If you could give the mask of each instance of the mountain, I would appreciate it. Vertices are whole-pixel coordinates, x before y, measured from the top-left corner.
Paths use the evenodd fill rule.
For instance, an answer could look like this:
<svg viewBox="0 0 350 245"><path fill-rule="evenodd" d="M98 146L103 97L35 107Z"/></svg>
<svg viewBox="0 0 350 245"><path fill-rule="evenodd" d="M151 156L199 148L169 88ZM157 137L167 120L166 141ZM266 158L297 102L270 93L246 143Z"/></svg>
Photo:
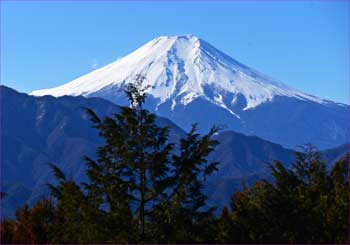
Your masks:
<svg viewBox="0 0 350 245"><path fill-rule="evenodd" d="M332 147L349 142L350 135L349 120L350 106L326 100L293 89L233 59L198 37L191 35L185 36L161 36L149 42L125 57L119 59L112 63L56 88L33 91L32 95L40 96L45 95L61 96L67 95L104 98L121 105L125 105L127 101L121 90L126 84L133 81L138 73L147 77L145 85L151 85L147 92L149 96L147 107L157 114L168 118L187 131L193 122L199 122L200 128L206 131L214 124L224 125L225 129L258 136L270 141L278 143L291 148L307 143L311 143L323 149Z"/></svg>
<svg viewBox="0 0 350 245"><path fill-rule="evenodd" d="M79 181L85 180L85 164L83 160L84 154L94 158L96 148L104 142L98 136L97 131L93 129L82 107L92 108L100 116L110 115L119 111L119 107L104 99L66 96L58 98L50 96L36 97L27 95L0 85L0 90L2 102L1 114L2 118L1 171L1 189L8 194L2 202L3 214L8 217L13 216L16 207L25 203L31 204L43 195L47 194L46 184L55 182L53 176L47 165L49 162L57 164L69 178ZM249 184L257 179L270 176L267 166L268 162L278 159L288 166L293 161L295 152L279 145L256 137L230 131L226 131L214 136L220 143L209 158L213 161L219 161L219 170L209 178L205 190L209 197L210 203L221 206L228 203L230 195L236 188L241 188L243 183ZM170 125L170 140L176 142L186 134L183 130L167 119L157 117L157 123L162 126ZM342 146L334 150L328 150L325 157L334 161L348 150L348 146Z"/></svg>
<svg viewBox="0 0 350 245"><path fill-rule="evenodd" d="M80 181L85 179L85 165L83 159L84 154L94 158L96 148L103 144L103 140L98 136L98 132L92 128L83 107L91 108L100 116L110 115L119 111L119 107L106 100L95 98L90 98L65 96L57 99L51 96L46 96L38 98L21 93L1 85L1 114L2 118L1 161L1 180L2 190L10 195L2 202L6 214L13 214L16 207L25 202L31 203L47 191L46 183L55 181L47 164L52 163L57 164L69 178ZM184 131L165 118L157 118L157 124L171 126L170 139L174 141L183 136Z"/></svg>
<svg viewBox="0 0 350 245"><path fill-rule="evenodd" d="M272 180L268 164L273 162L274 160L278 160L283 163L285 167L291 167L291 163L294 162L296 151L285 148L278 144L273 143L254 136L248 136L231 131L227 131L215 136L215 139L220 142L215 151L209 156L209 160L219 161L219 171L212 174L208 180L205 190L209 198L207 203L221 207L230 203L231 194L235 190L240 189L252 185L255 181L263 179ZM329 169L333 166L335 162L345 155L346 152L350 152L350 144L345 144L331 149L325 150L320 152L322 157L328 164Z"/></svg>
<svg viewBox="0 0 350 245"><path fill-rule="evenodd" d="M228 177L230 177L242 179L256 174L269 173L269 169L268 164L275 160L278 160L284 163L287 168L294 161L295 151L285 148L278 144L273 143L254 136L249 136L239 133L231 131L225 131L213 137L220 143L216 148L216 151L209 156L209 160L220 162L220 171L213 174L211 179L218 179ZM333 149L329 151L333 153Z"/></svg>

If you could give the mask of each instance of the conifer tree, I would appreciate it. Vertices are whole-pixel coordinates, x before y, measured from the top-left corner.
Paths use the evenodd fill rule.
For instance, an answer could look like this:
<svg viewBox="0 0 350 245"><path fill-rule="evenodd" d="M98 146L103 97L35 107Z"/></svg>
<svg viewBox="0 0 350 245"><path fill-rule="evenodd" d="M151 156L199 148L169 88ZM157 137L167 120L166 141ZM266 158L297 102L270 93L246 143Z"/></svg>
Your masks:
<svg viewBox="0 0 350 245"><path fill-rule="evenodd" d="M98 157L96 161L86 157L88 165L88 173L91 183L87 184L87 188L101 203L108 206L108 215L115 217L113 224L134 235L126 239L133 242L155 242L163 235L169 235L162 232L154 224L155 220L170 220L165 217L170 215L178 220L171 219L172 224L179 223L182 227L189 226L189 233L200 232L198 225L211 215L212 209L202 210L205 204L206 197L201 190L206 177L212 173L216 168L217 163L207 163L206 158L218 143L210 138L219 130L215 127L206 135L202 137L196 132L196 126L181 140L178 151L174 149L174 144L169 143L169 127L158 127L155 121L155 115L148 112L143 106L146 96L145 76L138 76L135 83L127 85L125 91L130 103L129 107L121 107L119 113L101 120L92 110L87 110L94 125L99 131L101 136L105 139L105 145L98 149ZM193 223L197 223L196 230L190 231L195 227Z"/></svg>
<svg viewBox="0 0 350 245"><path fill-rule="evenodd" d="M93 200L90 200L88 195L85 194L79 185L72 180L67 180L64 174L57 166L50 164L50 166L58 182L58 186L49 185L52 195L55 199L55 207L53 211L51 230L48 240L51 243L100 243L104 242L106 233L104 232L102 220L103 216L99 209L94 206Z"/></svg>
<svg viewBox="0 0 350 245"><path fill-rule="evenodd" d="M52 211L52 205L50 201L46 199L42 199L35 203L33 207L30 208L28 205L24 205L16 210L16 221L5 220L1 222L1 243L4 244L8 243L21 244L42 244L47 243L49 234L51 229Z"/></svg>
<svg viewBox="0 0 350 245"><path fill-rule="evenodd" d="M172 186L172 179L170 175L170 154L173 149L173 144L168 142L168 127L160 127L155 124L155 116L142 107L146 96L145 91L148 87L142 87L145 80L143 76L139 76L135 84L129 84L125 91L130 102L130 107L121 107L119 114L115 114L113 118L107 116L102 122L93 111L87 110L95 127L99 130L101 136L105 138L106 144L98 149L98 157L97 162L87 158L88 164L88 175L92 183L87 185L89 190L100 194L95 195L102 198L102 202L108 205L111 214L115 215L116 219L130 226L123 230L130 232L133 226L130 222L134 220L137 227L137 231L133 236L134 242L144 242L149 239L151 235L147 225L150 216L166 198ZM124 225L118 223L119 227Z"/></svg>
<svg viewBox="0 0 350 245"><path fill-rule="evenodd" d="M219 130L215 127L207 134L202 136L198 134L196 124L192 129L176 146L169 141L169 127L159 127L155 121L155 116L143 108L148 87L144 86L145 78L139 75L135 83L127 85L125 91L131 106L120 107L120 111L112 116L101 119L91 109L86 109L95 128L99 130L99 135L104 138L106 143L97 149L97 156L96 160L86 157L88 182L80 184L76 183L72 180L67 180L62 171L54 165L50 165L59 185L49 185L54 201L54 208L52 212L52 219L46 221L50 228L46 241L52 243L155 243L164 242L168 243L185 242L213 242L216 220L212 213L214 208L206 206L206 196L203 192L203 187L207 177L216 170L217 162L207 162L207 157L214 149L217 143L212 137ZM17 219L26 221L31 209L26 206ZM28 237L29 229L23 228L18 234ZM11 223L6 226L11 230ZM9 232L9 240L13 232Z"/></svg>
<svg viewBox="0 0 350 245"><path fill-rule="evenodd" d="M163 203L159 212L154 214L153 218L153 222L158 224L157 229L159 233L158 238L164 237L163 243L170 240L175 243L196 242L210 242L211 236L215 232L212 230L215 222L213 215L214 207L206 207L207 196L203 192L203 186L207 177L214 171L217 170L217 162L208 162L206 158L214 149L218 142L211 138L218 130L218 128L213 127L208 134L201 136L196 132L197 125L193 125L192 129L187 133L186 137L180 140L178 153L172 155L172 173L174 181L172 190L167 202Z"/></svg>
<svg viewBox="0 0 350 245"><path fill-rule="evenodd" d="M331 194L334 198L333 203L327 214L327 218L331 223L329 227L331 233L332 241L335 243L342 243L344 244L349 243L349 225L350 221L349 212L350 214L349 205L349 184L350 174L349 176L350 163L349 152L337 162L336 162L331 172L333 189Z"/></svg>
<svg viewBox="0 0 350 245"><path fill-rule="evenodd" d="M328 172L327 167L320 154L312 147L306 146L305 151L297 153L296 160L291 169L287 169L283 164L277 161L271 165L273 179L272 183L265 181L258 181L251 187L243 191L237 191L233 196L231 206L231 215L233 226L234 241L238 243L334 243L349 243L348 235L349 225L348 215L349 211L349 159L348 155L336 162L332 170Z"/></svg>

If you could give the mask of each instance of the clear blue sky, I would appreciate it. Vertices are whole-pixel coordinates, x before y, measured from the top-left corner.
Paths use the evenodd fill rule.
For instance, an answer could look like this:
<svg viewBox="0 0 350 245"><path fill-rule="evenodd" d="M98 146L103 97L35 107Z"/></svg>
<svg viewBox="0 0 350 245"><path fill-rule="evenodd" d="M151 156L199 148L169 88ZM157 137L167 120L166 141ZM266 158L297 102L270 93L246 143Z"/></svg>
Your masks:
<svg viewBox="0 0 350 245"><path fill-rule="evenodd" d="M275 1L253 2L132 2L55 2L1 2L1 80L3 84L24 92L60 85L129 53L146 42L160 35L168 35L195 34L239 61L291 86L312 94L339 102L349 103L349 89L349 1L301 1L279 2Z"/></svg>

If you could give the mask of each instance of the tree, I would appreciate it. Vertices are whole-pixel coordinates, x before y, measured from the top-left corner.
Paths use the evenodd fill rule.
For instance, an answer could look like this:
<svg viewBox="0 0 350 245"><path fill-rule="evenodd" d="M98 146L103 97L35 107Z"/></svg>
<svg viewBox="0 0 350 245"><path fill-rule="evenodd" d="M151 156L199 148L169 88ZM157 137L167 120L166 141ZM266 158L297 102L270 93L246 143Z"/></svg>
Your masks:
<svg viewBox="0 0 350 245"><path fill-rule="evenodd" d="M49 185L52 195L55 199L55 208L53 211L53 215L50 235L48 239L49 243L101 243L105 241L105 235L102 221L103 215L98 208L97 209L94 202L81 188L81 187L72 180L67 180L64 174L57 166L50 164L50 166L56 178L59 182L57 186Z"/></svg>
<svg viewBox="0 0 350 245"><path fill-rule="evenodd" d="M266 243L349 243L348 235L349 223L348 217L349 207L348 187L349 183L349 155L337 161L331 171L327 171L327 166L319 153L313 147L307 146L304 151L297 153L296 159L291 169L287 169L283 164L277 161L271 165L273 180L272 184L265 180L256 182L253 186L243 191L237 191L233 196L231 205L233 230L237 230L234 240L240 243L255 243L259 242Z"/></svg>
<svg viewBox="0 0 350 245"><path fill-rule="evenodd" d="M333 191L332 189L333 202L327 214L327 218L330 223L330 230L333 242L338 243L342 243L344 244L349 243L349 224L350 220L349 213L349 168L350 162L349 153L348 153L338 161L335 164L331 172Z"/></svg>
<svg viewBox="0 0 350 245"><path fill-rule="evenodd" d="M167 226L176 231L180 231L181 236L175 238L175 243L192 242L209 242L210 237L204 237L214 233L210 230L214 219L213 215L214 207L205 208L207 197L203 192L203 186L207 178L212 172L217 170L217 162L208 163L206 158L214 149L218 142L211 138L218 130L218 128L213 127L208 134L201 137L196 131L198 125L193 125L192 129L187 134L185 138L180 140L179 154L173 156L173 171L175 179L177 180L173 190L174 194L170 202L170 210L174 210L172 219L168 219L169 223L162 226Z"/></svg>
<svg viewBox="0 0 350 245"><path fill-rule="evenodd" d="M206 206L206 196L203 192L203 187L207 177L216 169L217 163L207 161L207 157L214 149L218 142L212 139L213 135L219 130L215 127L206 135L199 135L195 124L192 129L177 145L169 141L169 128L157 126L155 115L143 108L148 87L144 86L145 78L139 75L135 83L127 85L125 91L131 106L120 107L119 113L101 119L90 109L86 109L94 128L98 130L100 135L105 141L103 145L97 149L97 159L86 158L88 182L79 184L72 180L67 180L64 174L57 166L49 164L58 182L57 186L49 184L52 195L53 207L50 214L43 214L43 226L35 230L45 238L39 241L54 243L142 243L209 242L214 241L214 227L216 220L212 213L215 208ZM38 240L33 239L28 225L31 221L31 213L35 210L26 206L19 210L17 220L22 225L13 229L13 223L4 223L8 232L4 237L11 241L14 229L16 234L21 236L21 243L29 242ZM40 220L36 220L35 224L41 224Z"/></svg>
<svg viewBox="0 0 350 245"><path fill-rule="evenodd" d="M87 110L95 127L100 131L100 135L106 139L106 144L98 149L98 160L94 161L88 158L88 175L91 181L87 186L89 190L98 193L96 196L101 196L103 199L103 203L107 204L111 213L122 220L127 224L132 220L132 208L135 207L136 219L136 223L139 227L138 238L135 242L144 242L147 238L149 234L146 228L146 223L149 216L157 206L166 196L166 190L171 187L171 179L169 176L169 160L170 153L173 149L173 144L168 142L168 133L169 129L166 127L158 127L155 122L155 115L150 113L142 107L145 99L145 88L141 88L145 77L139 77L136 84L129 84L126 88L126 93L130 101L131 107L121 107L120 113L114 115L114 118L108 117L101 121L93 111Z"/></svg>
<svg viewBox="0 0 350 245"><path fill-rule="evenodd" d="M44 200L39 200L31 209L27 204L17 209L16 214L16 221L4 220L1 224L1 243L9 243L22 244L29 243L40 244L47 243L48 237L49 232L51 228L52 212L52 205L50 201L46 199L42 199Z"/></svg>
<svg viewBox="0 0 350 245"><path fill-rule="evenodd" d="M218 143L210 138L219 130L214 127L207 135L201 136L196 133L196 126L188 133L186 138L181 140L179 149L175 149L174 144L169 142L169 127L158 127L155 121L155 115L150 113L143 107L148 87L143 85L146 79L142 76L138 76L135 83L127 85L125 91L130 102L130 107L121 107L119 113L101 120L92 110L87 110L94 127L98 129L101 135L105 140L105 145L97 149L98 157L96 161L86 157L88 165L88 175L91 182L86 185L88 190L104 205L108 207L108 216L112 217L112 222L120 227L126 226L122 230L127 230L128 234L133 236L127 238L129 242L154 242L166 233L159 234L159 226L154 225L155 220L170 220L164 217L168 215L179 218L180 212L182 216L182 226L204 221L213 210L200 210L205 204L206 197L201 190L206 177L212 173L216 168L217 163L207 163L206 158ZM132 228L136 225L137 229Z"/></svg>

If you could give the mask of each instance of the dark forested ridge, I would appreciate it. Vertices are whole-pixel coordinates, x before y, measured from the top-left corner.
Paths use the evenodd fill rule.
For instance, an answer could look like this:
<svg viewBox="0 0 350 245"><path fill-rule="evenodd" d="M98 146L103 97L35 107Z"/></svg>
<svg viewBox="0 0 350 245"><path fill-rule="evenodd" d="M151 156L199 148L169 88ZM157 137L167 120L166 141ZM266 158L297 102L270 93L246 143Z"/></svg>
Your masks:
<svg viewBox="0 0 350 245"><path fill-rule="evenodd" d="M66 96L57 98L51 96L35 97L20 93L1 85L3 125L2 137L2 190L8 193L7 198L2 201L2 214L6 217L14 217L16 207L26 203L32 205L43 195L48 195L47 182L53 179L52 174L46 163L53 162L69 177L79 182L86 180L84 155L95 156L95 150L103 142L91 125L82 107L89 107L101 117L120 111L119 106L114 105L108 101L98 98L90 98ZM288 166L294 161L295 151L286 149L279 145L253 136L248 136L231 131L222 131L213 137L220 143L209 156L210 160L219 162L218 171L211 175L205 185L205 191L209 198L208 202L221 208L230 202L229 196L233 189L241 188L243 182L250 184L263 177L269 178L268 162L278 159ZM156 117L157 126L170 126L170 140L174 142L185 135L185 132L170 121L164 118ZM348 145L345 145L337 148L322 152L326 160L332 163L346 153Z"/></svg>
<svg viewBox="0 0 350 245"><path fill-rule="evenodd" d="M51 164L46 164L57 180L44 181L49 184L50 197L42 198L31 206L25 205L17 209L15 220L6 219L1 222L1 243L348 243L349 217L349 154L343 155L346 145L324 154L328 160L310 146L298 153L285 149L278 145L257 138L229 132L218 134L216 127L204 135L198 134L195 125L189 133L176 134L165 121L156 123L156 117L142 107L145 97L140 86L130 85L126 91L133 107L118 107L113 115L93 109L78 112L82 125L75 125L77 132L70 127L63 130L47 128L50 137L42 137L44 130L29 132L21 131L27 138L35 138L39 142L33 145L18 158L35 155L35 146L40 145L40 140L50 140L53 145L63 134L75 139L79 130L91 130L100 137L95 148L96 152L87 153L80 174L86 173L87 178L77 178L67 169ZM23 108L43 108L39 114L37 109L28 111L41 120L52 104L37 104L37 98L19 94L26 99ZM223 208L218 208L208 199L207 192L220 187L224 190L223 195L230 199L230 204ZM49 114L47 120L58 120L54 127L63 128L70 124L70 118L60 114L56 115ZM67 109L73 105L70 97L61 98L43 97L55 101L57 107L63 106L66 100ZM85 103L76 108L91 108L93 104L83 98L77 98ZM93 128L85 127L81 118L91 120ZM28 127L37 126L40 121L27 122ZM31 171L31 166L18 165L26 171ZM10 197L12 193L4 193L2 200ZM241 164L229 165L229 159ZM24 123L18 120L13 129ZM17 188L24 193L29 192L24 188ZM240 191L233 183L240 183ZM7 109L17 109L8 104ZM9 170L14 167L8 163ZM8 137L14 141L20 139ZM261 180L262 176L270 180ZM70 144L60 143L66 147Z"/></svg>
<svg viewBox="0 0 350 245"><path fill-rule="evenodd" d="M65 172L69 178L79 181L86 179L85 166L83 159L84 155L94 156L96 148L103 143L96 130L92 128L83 107L91 108L101 117L120 111L119 107L103 99L65 96L57 98L51 96L37 97L27 95L1 85L2 139L1 150L2 154L1 159L2 176L1 180L2 190L8 193L7 197L2 203L2 214L6 217L14 217L16 207L25 203L32 205L39 197L48 193L46 184L53 177L46 163L53 162ZM170 125L170 140L175 140L184 135L184 131L165 118L156 117L157 125Z"/></svg>

